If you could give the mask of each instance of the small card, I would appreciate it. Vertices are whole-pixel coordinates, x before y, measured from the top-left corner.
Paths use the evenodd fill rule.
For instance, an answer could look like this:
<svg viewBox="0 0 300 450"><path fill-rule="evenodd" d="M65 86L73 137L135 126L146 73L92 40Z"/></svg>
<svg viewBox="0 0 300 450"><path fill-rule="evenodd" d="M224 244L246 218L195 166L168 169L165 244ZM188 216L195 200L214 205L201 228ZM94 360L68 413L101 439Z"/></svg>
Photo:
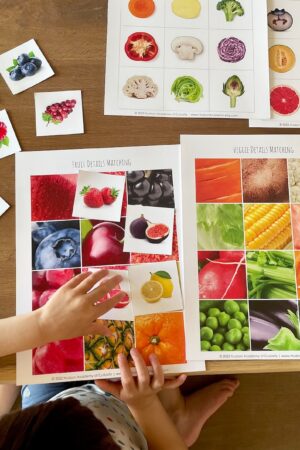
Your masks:
<svg viewBox="0 0 300 450"><path fill-rule="evenodd" d="M0 216L2 216L10 207L10 206L7 202L6 203L4 199L0 197Z"/></svg>
<svg viewBox="0 0 300 450"><path fill-rule="evenodd" d="M92 172L80 171L78 176L77 185L73 210L73 217L78 217L90 219L111 221L118 222L120 221L125 182L125 175L114 175Z"/></svg>
<svg viewBox="0 0 300 450"><path fill-rule="evenodd" d="M135 316L164 312L182 310L182 297L179 280L177 265L176 261L153 263L142 264L129 267L129 277L131 293L132 305Z"/></svg>
<svg viewBox="0 0 300 450"><path fill-rule="evenodd" d="M39 93L35 93L36 131L36 136L50 136L59 135L80 134L84 133L84 128L82 102L82 97L80 89L75 91L43 92Z"/></svg>
<svg viewBox="0 0 300 450"><path fill-rule="evenodd" d="M0 159L18 152L21 151L21 148L18 141L11 123L6 110L2 110L0 113Z"/></svg>
<svg viewBox="0 0 300 450"><path fill-rule="evenodd" d="M125 231L124 251L148 254L171 255L172 253L173 232L174 218L174 209L170 208L150 207L135 205L127 205L127 213Z"/></svg>
<svg viewBox="0 0 300 450"><path fill-rule="evenodd" d="M14 95L24 91L54 75L54 72L43 54L34 39L32 39L0 55L0 72L11 91Z"/></svg>

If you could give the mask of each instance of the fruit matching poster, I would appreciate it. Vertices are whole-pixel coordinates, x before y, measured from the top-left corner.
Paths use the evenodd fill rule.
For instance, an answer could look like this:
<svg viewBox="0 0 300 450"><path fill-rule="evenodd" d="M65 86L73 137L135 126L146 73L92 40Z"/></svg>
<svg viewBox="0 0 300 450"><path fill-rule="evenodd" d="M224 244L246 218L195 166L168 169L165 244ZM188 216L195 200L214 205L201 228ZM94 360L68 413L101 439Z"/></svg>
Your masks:
<svg viewBox="0 0 300 450"><path fill-rule="evenodd" d="M208 360L229 359L295 359L300 357L299 301L300 297L300 144L298 136L277 135L273 136L182 136L181 170L182 174L183 257L185 262L184 281L186 298L193 302L199 318L200 334L193 336L201 348L203 357Z"/></svg>
<svg viewBox="0 0 300 450"><path fill-rule="evenodd" d="M117 355L124 352L130 362L130 350L134 345L139 349L147 363L149 352L157 353L166 373L191 372L204 370L199 344L192 337L199 327L198 318L184 298L180 279L181 241L181 216L179 146L113 149L91 149L48 152L27 152L16 158L17 250L17 313L21 314L43 307L58 289L79 273L107 268L110 274L122 274L122 282L108 295L108 299L122 290L127 294L113 309L99 318L111 331L111 336L91 335L63 341L56 341L17 356L17 383L40 383L67 380L119 377Z"/></svg>
<svg viewBox="0 0 300 450"><path fill-rule="evenodd" d="M270 118L269 94L269 73L267 57L268 43L266 17L267 11L266 2L258 0L152 0L108 0L108 18L105 96L105 114L109 115L173 117L200 117L247 118L266 119Z"/></svg>
<svg viewBox="0 0 300 450"><path fill-rule="evenodd" d="M269 32L269 50L270 92L271 120L250 120L250 127L300 128L300 53L300 30L298 22L300 15L300 2L297 0L268 0L268 10L267 17Z"/></svg>

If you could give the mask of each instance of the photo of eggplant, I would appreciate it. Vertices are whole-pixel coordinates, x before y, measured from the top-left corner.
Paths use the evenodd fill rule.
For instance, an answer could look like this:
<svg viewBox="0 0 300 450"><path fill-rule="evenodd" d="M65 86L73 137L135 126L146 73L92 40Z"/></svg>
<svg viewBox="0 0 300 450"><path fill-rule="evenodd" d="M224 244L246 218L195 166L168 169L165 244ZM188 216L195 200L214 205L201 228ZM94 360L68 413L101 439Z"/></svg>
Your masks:
<svg viewBox="0 0 300 450"><path fill-rule="evenodd" d="M299 330L298 307L296 300L249 300L249 310L251 337L251 345L252 351L259 351L266 350L277 351L300 350Z"/></svg>
<svg viewBox="0 0 300 450"><path fill-rule="evenodd" d="M128 199L128 204L131 205L156 206L168 208L175 208L174 194L172 170L166 169L161 170L143 170L127 172L126 181L127 179Z"/></svg>

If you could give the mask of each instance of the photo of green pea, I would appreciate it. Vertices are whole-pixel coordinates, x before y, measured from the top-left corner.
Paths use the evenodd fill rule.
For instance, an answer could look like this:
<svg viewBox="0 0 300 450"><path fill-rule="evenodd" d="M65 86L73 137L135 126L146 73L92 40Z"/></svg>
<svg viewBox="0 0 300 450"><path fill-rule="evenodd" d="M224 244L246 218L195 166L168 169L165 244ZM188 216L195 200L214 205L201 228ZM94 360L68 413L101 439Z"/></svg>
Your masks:
<svg viewBox="0 0 300 450"><path fill-rule="evenodd" d="M233 300L219 301L200 301L200 315L201 351L250 351L250 346L248 312L248 305L247 301L237 301Z"/></svg>

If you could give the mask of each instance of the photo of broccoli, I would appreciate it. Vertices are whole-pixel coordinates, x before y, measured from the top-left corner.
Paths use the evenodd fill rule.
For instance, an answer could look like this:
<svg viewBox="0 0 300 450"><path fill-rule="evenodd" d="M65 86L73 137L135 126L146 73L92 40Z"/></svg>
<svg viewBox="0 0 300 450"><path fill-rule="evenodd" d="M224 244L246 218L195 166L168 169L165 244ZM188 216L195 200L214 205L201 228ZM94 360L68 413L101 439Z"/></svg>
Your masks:
<svg viewBox="0 0 300 450"><path fill-rule="evenodd" d="M220 11L224 11L225 17L227 22L232 22L236 16L243 16L244 14L244 10L240 2L235 0L222 0L217 3L217 10Z"/></svg>

